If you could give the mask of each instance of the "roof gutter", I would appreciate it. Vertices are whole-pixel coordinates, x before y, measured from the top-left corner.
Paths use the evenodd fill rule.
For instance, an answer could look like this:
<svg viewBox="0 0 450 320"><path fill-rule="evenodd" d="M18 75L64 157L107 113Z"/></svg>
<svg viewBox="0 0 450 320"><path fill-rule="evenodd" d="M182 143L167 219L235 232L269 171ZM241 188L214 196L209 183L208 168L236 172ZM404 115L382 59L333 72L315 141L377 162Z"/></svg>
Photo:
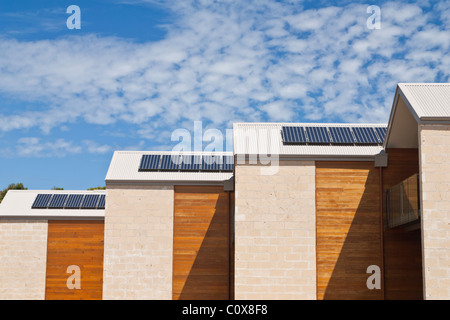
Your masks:
<svg viewBox="0 0 450 320"><path fill-rule="evenodd" d="M338 155L334 154L324 155L311 154L309 155L263 155L262 159L269 161L273 159L277 159L280 161L375 161L375 157L379 154L367 155ZM257 155L253 154L247 155L240 154L236 155L235 165L240 164L238 159L245 159L245 161L248 161L256 159L261 159L261 155Z"/></svg>
<svg viewBox="0 0 450 320"><path fill-rule="evenodd" d="M126 180L110 179L105 180L107 188L113 186L124 186L122 185L131 186L137 186L135 187L144 186L161 186L165 187L176 186L210 186L224 186L228 184L233 179L227 180L221 180L217 181L211 180Z"/></svg>

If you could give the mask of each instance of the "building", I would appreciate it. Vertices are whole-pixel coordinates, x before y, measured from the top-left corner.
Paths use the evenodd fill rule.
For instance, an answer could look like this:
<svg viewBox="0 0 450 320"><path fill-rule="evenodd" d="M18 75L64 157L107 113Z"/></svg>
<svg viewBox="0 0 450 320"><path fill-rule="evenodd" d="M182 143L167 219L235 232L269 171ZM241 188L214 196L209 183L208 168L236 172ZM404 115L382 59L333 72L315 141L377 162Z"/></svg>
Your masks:
<svg viewBox="0 0 450 320"><path fill-rule="evenodd" d="M233 125L233 153L115 152L105 179L107 191L97 192L65 191L9 191L0 207L0 299L335 299L450 299L450 84L398 84L388 124L237 123Z"/></svg>

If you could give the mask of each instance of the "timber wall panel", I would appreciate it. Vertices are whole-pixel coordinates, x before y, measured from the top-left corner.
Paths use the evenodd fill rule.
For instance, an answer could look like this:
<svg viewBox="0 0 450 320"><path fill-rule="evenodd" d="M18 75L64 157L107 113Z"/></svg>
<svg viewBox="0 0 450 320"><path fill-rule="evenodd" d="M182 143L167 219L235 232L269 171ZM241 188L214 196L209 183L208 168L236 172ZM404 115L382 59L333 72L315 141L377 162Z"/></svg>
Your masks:
<svg viewBox="0 0 450 320"><path fill-rule="evenodd" d="M381 290L369 290L365 284L369 276L366 272L368 266L373 265L381 266L381 242L379 191L379 175L372 162L316 162L316 226L317 278L317 299L382 299Z"/></svg>
<svg viewBox="0 0 450 320"><path fill-rule="evenodd" d="M45 298L48 300L97 300L102 299L103 273L103 254L104 232L104 221L62 221L50 220L48 224L46 286ZM81 289L67 289L67 280L72 274L67 272L67 268L72 265L76 265L80 268L81 276Z"/></svg>
<svg viewBox="0 0 450 320"><path fill-rule="evenodd" d="M384 235L384 270L385 298L388 300L416 300L423 299L422 267L421 246L421 230L407 231L401 227L391 229L387 229L385 222ZM388 166L383 169L383 203L384 223L386 220L386 204L385 193L387 189L399 183L414 174L419 173L419 168L418 149L387 149L388 159Z"/></svg>
<svg viewBox="0 0 450 320"><path fill-rule="evenodd" d="M229 193L223 191L223 187L180 187L175 187L174 212L173 274L173 299L194 299L225 300L230 298L230 253L229 246L230 242L229 235Z"/></svg>

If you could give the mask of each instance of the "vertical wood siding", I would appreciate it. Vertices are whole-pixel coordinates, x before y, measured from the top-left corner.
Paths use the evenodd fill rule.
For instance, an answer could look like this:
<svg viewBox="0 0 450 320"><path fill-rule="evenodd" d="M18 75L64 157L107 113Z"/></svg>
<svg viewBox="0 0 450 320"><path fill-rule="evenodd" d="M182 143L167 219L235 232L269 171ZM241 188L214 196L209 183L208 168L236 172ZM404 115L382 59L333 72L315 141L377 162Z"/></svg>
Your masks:
<svg viewBox="0 0 450 320"><path fill-rule="evenodd" d="M50 220L48 226L47 266L46 275L46 287L45 298L48 300L97 300L102 299L103 273L103 254L104 232L104 221L58 221ZM67 279L72 275L67 272L67 268L72 265L79 266L81 273L81 289L68 289L67 284Z"/></svg>
<svg viewBox="0 0 450 320"><path fill-rule="evenodd" d="M381 269L381 241L379 189L379 173L378 168L374 168L373 162L316 162L316 230L317 252L317 299L383 299L381 290L368 290L366 283L369 276L366 272L369 265L378 265Z"/></svg>
<svg viewBox="0 0 450 320"><path fill-rule="evenodd" d="M398 227L393 229L384 229L384 254L385 276L385 298L389 300L418 300L423 299L422 266L421 245L421 229L409 231L402 227ZM399 183L414 174L419 172L418 149L387 149L388 159L388 167L383 169L383 195L387 189ZM383 206L386 207L386 199L383 197Z"/></svg>
<svg viewBox="0 0 450 320"><path fill-rule="evenodd" d="M230 298L230 267L229 210L229 193L223 191L223 187L175 187L174 214L173 276L173 299L192 299L225 300Z"/></svg>

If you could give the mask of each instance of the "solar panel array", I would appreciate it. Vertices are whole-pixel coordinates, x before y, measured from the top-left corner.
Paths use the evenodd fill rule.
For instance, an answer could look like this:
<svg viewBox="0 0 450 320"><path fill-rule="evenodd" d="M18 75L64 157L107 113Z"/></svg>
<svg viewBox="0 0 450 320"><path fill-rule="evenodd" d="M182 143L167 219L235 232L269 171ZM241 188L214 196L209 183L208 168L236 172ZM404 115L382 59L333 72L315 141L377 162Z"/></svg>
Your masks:
<svg viewBox="0 0 450 320"><path fill-rule="evenodd" d="M234 167L234 160L233 156L215 155L185 155L187 154L179 155L180 154L164 155L153 154L151 155L142 155L139 171L166 171L197 172L232 172Z"/></svg>
<svg viewBox="0 0 450 320"><path fill-rule="evenodd" d="M202 162L201 156L199 155L182 155L181 158L181 163L180 170L183 171L200 171Z"/></svg>
<svg viewBox="0 0 450 320"><path fill-rule="evenodd" d="M285 144L324 145L380 145L383 143L386 133L386 127L329 127L325 126L321 127L295 126L283 126L281 132L284 145Z"/></svg>
<svg viewBox="0 0 450 320"><path fill-rule="evenodd" d="M105 209L105 195L97 194L38 194L32 206L33 209Z"/></svg>

